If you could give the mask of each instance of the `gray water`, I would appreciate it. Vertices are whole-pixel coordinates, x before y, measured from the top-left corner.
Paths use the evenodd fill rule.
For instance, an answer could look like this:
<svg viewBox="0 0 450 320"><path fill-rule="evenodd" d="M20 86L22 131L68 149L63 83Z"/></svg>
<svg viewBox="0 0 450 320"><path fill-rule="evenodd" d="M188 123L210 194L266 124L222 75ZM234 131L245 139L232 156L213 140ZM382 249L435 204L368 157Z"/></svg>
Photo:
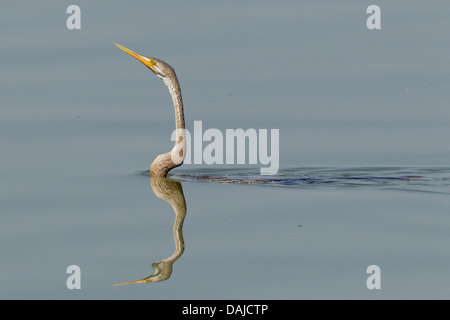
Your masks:
<svg viewBox="0 0 450 320"><path fill-rule="evenodd" d="M362 299L448 299L450 295L450 163L449 56L450 3L443 1L402 1L377 1L382 11L381 30L366 29L366 9L372 2L229 1L225 2L99 1L55 2L4 1L0 14L1 54L0 159L0 299L305 299L351 298ZM205 128L259 128L280 130L280 170L276 176L258 176L259 166L214 166L187 164L172 171L169 180L178 182L187 207L181 229L185 248L173 263L171 276L159 282L112 286L153 275L152 264L171 256L176 251L173 227L176 216L170 203L158 198L146 170L155 156L172 148L173 110L167 89L149 70L114 46L113 42L170 63L176 69L183 93L187 129L192 130L194 120L202 120ZM81 7L81 30L66 29L66 8L72 3ZM376 264L381 270L381 289L368 290L366 268ZM68 265L81 267L81 289L67 289Z"/></svg>

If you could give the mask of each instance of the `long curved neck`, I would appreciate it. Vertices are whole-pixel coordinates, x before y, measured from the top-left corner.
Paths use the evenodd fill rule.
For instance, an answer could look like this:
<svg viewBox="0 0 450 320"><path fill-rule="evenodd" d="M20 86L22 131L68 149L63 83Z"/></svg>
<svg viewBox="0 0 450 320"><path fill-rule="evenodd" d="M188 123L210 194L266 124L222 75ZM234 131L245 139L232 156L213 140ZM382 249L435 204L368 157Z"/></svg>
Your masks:
<svg viewBox="0 0 450 320"><path fill-rule="evenodd" d="M169 90L172 98L174 107L175 115L175 121L176 129L185 129L185 124L184 115L183 104L180 86L177 78L174 72L170 78L163 78L163 81Z"/></svg>
<svg viewBox="0 0 450 320"><path fill-rule="evenodd" d="M150 175L155 176L166 177L168 172L172 169L179 166L183 163L185 157L186 151L185 123L184 116L183 104L180 86L175 71L167 77L162 78L170 93L173 101L175 116L176 138L175 145L171 151L167 153L159 155L152 163L150 169Z"/></svg>

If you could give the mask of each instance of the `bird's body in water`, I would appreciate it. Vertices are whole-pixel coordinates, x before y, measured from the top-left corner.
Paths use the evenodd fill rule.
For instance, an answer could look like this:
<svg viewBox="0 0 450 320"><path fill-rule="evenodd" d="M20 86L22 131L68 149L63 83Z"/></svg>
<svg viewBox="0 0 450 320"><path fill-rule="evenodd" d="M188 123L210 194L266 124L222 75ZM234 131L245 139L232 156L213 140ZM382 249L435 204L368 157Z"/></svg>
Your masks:
<svg viewBox="0 0 450 320"><path fill-rule="evenodd" d="M166 177L169 171L183 164L186 153L186 141L185 124L182 95L178 79L174 70L170 65L160 59L144 56L134 52L120 45L116 44L116 46L141 62L146 66L157 76L162 80L167 87L172 98L175 114L176 139L175 144L171 151L157 156L151 165L149 172L151 176L162 177ZM404 175L383 177L377 176L355 176L353 177L346 175L342 177L334 177L330 182L330 177L319 177L313 178L309 177L289 176L290 177L283 176L267 178L256 177L235 177L225 176L227 177L205 176L185 176L180 178L184 179L207 182L265 184L266 183L287 184L291 185L294 182L302 184L305 182L308 184L320 184L341 181L351 181L352 185L355 181L360 181L381 182L397 180L402 181L422 178L419 176L402 176Z"/></svg>
<svg viewBox="0 0 450 320"><path fill-rule="evenodd" d="M116 44L115 45L141 62L163 81L169 90L173 101L175 114L176 138L175 145L171 151L157 156L150 167L150 174L153 176L162 177L166 177L169 171L176 167L182 165L186 154L186 144L185 125L183 104L180 86L175 72L173 68L165 62L156 58L146 57L132 51L120 45Z"/></svg>

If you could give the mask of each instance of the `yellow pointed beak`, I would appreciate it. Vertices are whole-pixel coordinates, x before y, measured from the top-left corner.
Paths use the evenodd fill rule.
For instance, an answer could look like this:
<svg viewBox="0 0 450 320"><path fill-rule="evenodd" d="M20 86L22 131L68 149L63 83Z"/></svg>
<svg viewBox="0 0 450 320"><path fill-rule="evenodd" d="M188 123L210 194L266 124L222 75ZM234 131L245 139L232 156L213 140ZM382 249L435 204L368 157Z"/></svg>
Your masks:
<svg viewBox="0 0 450 320"><path fill-rule="evenodd" d="M141 62L149 68L154 72L153 66L157 65L156 64L156 61L153 59L152 58L143 56L133 51L118 44L114 43L114 44L122 50L127 53Z"/></svg>

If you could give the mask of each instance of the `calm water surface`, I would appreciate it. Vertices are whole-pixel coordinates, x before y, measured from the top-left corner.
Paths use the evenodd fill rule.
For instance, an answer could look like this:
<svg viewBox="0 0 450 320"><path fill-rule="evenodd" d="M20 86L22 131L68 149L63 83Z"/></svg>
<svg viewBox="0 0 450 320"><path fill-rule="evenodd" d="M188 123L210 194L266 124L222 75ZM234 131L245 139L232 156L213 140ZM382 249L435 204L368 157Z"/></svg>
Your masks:
<svg viewBox="0 0 450 320"><path fill-rule="evenodd" d="M335 298L386 299L450 298L450 175L449 44L448 39L450 2L434 1L416 5L408 1L382 1L382 30L370 31L365 26L367 3L316 1L312 3L259 1L216 3L197 1L190 3L78 1L82 14L82 30L66 29L67 5L44 0L39 2L10 1L0 13L2 23L0 133L0 299L292 299ZM163 59L175 67L180 80L185 104L187 128L192 131L194 120L202 120L205 128L280 129L280 170L276 176L258 176L259 167L185 165L173 171L168 180L156 180L144 173L155 156L170 149L174 112L167 89L151 72L112 45L114 41L140 53ZM67 290L67 266L75 264L81 268L81 290ZM366 268L377 264L381 270L381 290L368 290ZM159 282L112 286L149 277Z"/></svg>

